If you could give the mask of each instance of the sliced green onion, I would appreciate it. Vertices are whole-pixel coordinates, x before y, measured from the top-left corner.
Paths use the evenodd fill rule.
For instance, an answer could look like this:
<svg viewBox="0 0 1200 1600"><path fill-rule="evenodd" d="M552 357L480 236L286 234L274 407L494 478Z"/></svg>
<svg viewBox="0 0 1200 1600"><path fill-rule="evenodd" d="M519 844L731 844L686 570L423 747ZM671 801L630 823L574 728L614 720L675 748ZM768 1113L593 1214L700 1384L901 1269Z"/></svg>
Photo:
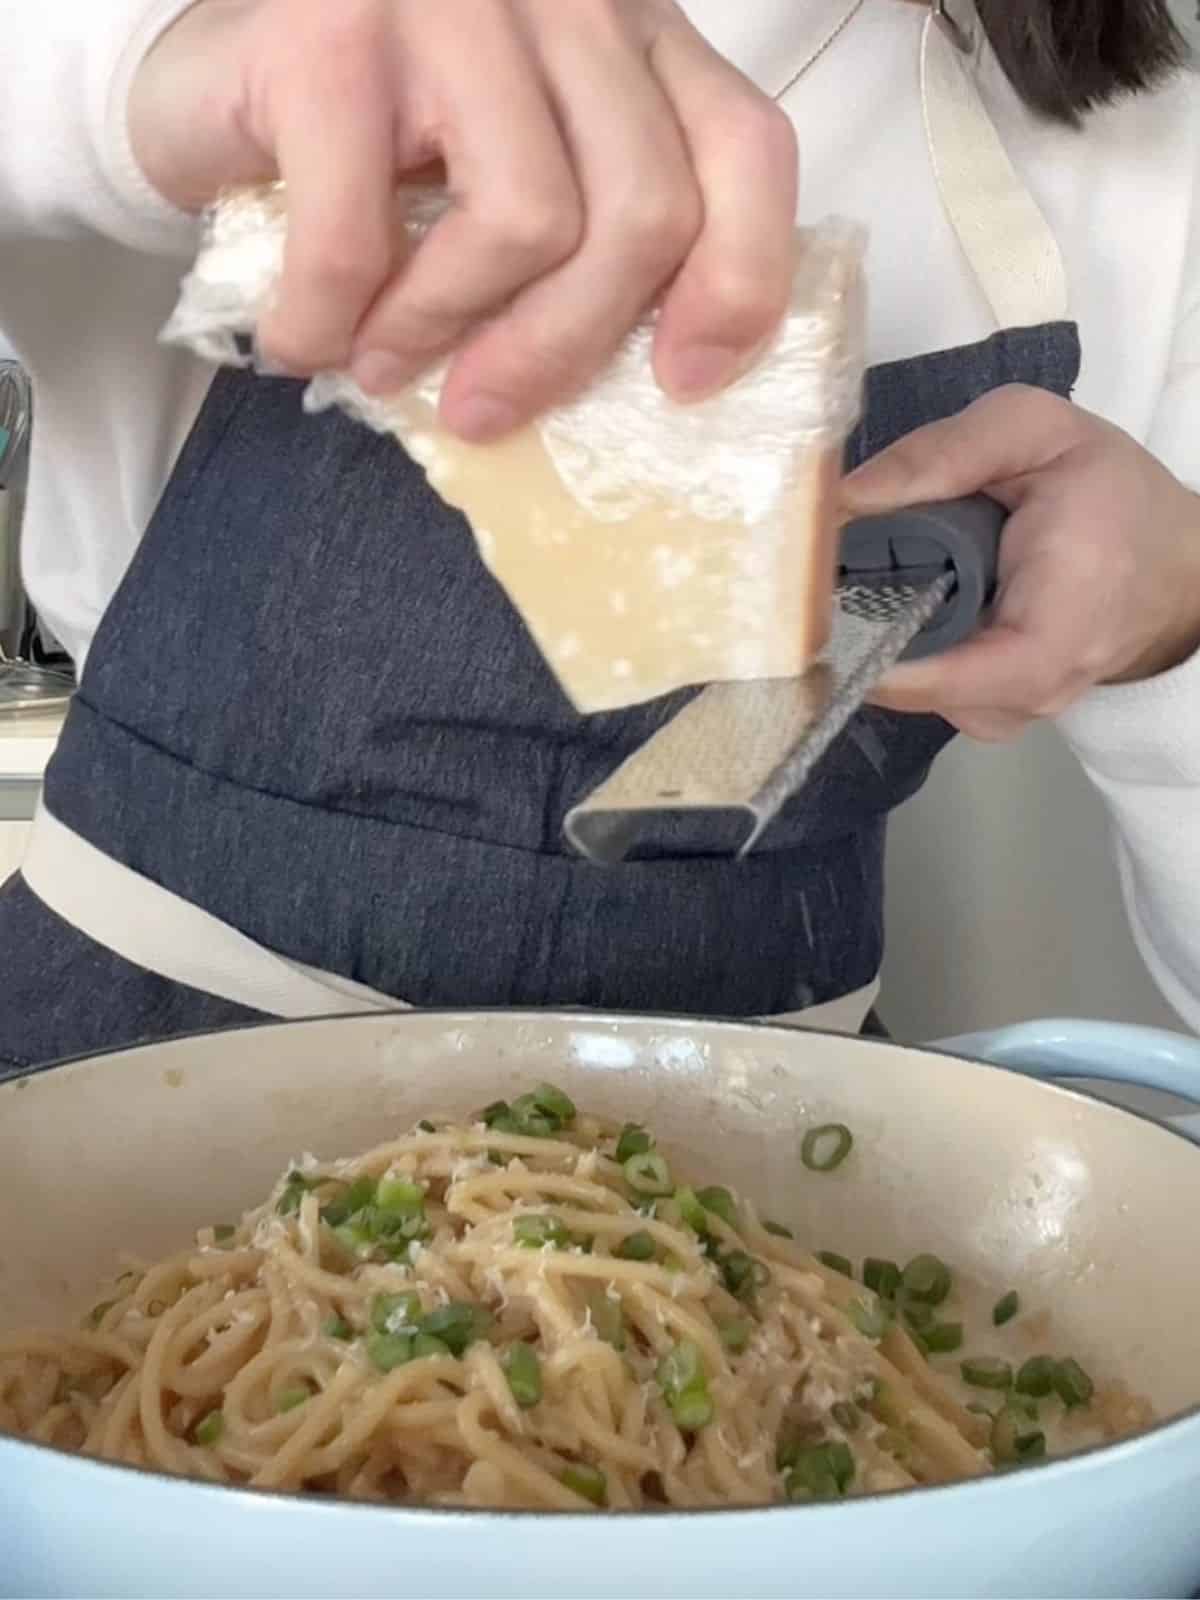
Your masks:
<svg viewBox="0 0 1200 1600"><path fill-rule="evenodd" d="M901 1276L899 1265L891 1260L867 1257L863 1264L863 1281L866 1286L885 1298L895 1298L900 1286Z"/></svg>
<svg viewBox="0 0 1200 1600"><path fill-rule="evenodd" d="M212 1410L203 1417L197 1424L194 1430L194 1439L199 1445L211 1447L216 1444L222 1436L224 1425L223 1413L219 1410Z"/></svg>
<svg viewBox="0 0 1200 1600"><path fill-rule="evenodd" d="M767 1219L763 1223L764 1230L772 1235L793 1240L795 1236L792 1230L777 1222Z"/></svg>
<svg viewBox="0 0 1200 1600"><path fill-rule="evenodd" d="M614 1254L620 1259L634 1261L648 1261L654 1258L656 1251L655 1239L648 1231L640 1230L627 1236L615 1247Z"/></svg>
<svg viewBox="0 0 1200 1600"><path fill-rule="evenodd" d="M1042 1458L1046 1453L1046 1440L1043 1430L1020 1431L1018 1418L1010 1409L1004 1408L993 1419L991 1435L991 1446L993 1457L997 1465L1010 1465Z"/></svg>
<svg viewBox="0 0 1200 1600"><path fill-rule="evenodd" d="M310 1179L297 1169L291 1169L286 1176L283 1190L275 1208L278 1215L287 1215L298 1211L304 1194L328 1181L320 1177Z"/></svg>
<svg viewBox="0 0 1200 1600"><path fill-rule="evenodd" d="M624 1177L630 1188L640 1195L659 1197L670 1194L674 1186L668 1165L661 1155L654 1151L647 1151L633 1154L623 1164Z"/></svg>
<svg viewBox="0 0 1200 1600"><path fill-rule="evenodd" d="M551 1138L561 1130L562 1125L558 1117L544 1109L533 1092L517 1097L510 1109L511 1120L517 1132L524 1136L538 1138ZM504 1125L499 1122L493 1126L501 1129Z"/></svg>
<svg viewBox="0 0 1200 1600"><path fill-rule="evenodd" d="M905 1267L902 1274L902 1287L910 1299L933 1306L941 1305L949 1294L951 1286L951 1274L948 1267L937 1256L926 1253L914 1257Z"/></svg>
<svg viewBox="0 0 1200 1600"><path fill-rule="evenodd" d="M853 1144L853 1136L846 1124L830 1123L811 1129L805 1134L801 1146L801 1159L805 1167L816 1172L827 1173L839 1167L849 1154Z"/></svg>
<svg viewBox="0 0 1200 1600"><path fill-rule="evenodd" d="M453 1354L460 1357L471 1343L485 1335L491 1324L491 1315L484 1306L468 1302L451 1302L435 1309L425 1316L421 1325L422 1331L433 1335L443 1341Z"/></svg>
<svg viewBox="0 0 1200 1600"><path fill-rule="evenodd" d="M354 1330L350 1323L343 1317L339 1315L332 1315L322 1326L322 1332L328 1337L343 1341L350 1341L354 1336Z"/></svg>
<svg viewBox="0 0 1200 1600"><path fill-rule="evenodd" d="M615 1154L616 1161L622 1165L633 1156L643 1154L651 1150L654 1144L652 1136L641 1126L633 1123L627 1123L622 1128L618 1138Z"/></svg>
<svg viewBox="0 0 1200 1600"><path fill-rule="evenodd" d="M696 1388L707 1381L700 1348L692 1341L683 1339L659 1359L656 1372L659 1387L668 1399L687 1390Z"/></svg>
<svg viewBox="0 0 1200 1600"><path fill-rule="evenodd" d="M541 1112L556 1119L562 1127L570 1126L576 1118L578 1108L564 1091L549 1082L543 1081L536 1085L528 1097Z"/></svg>
<svg viewBox="0 0 1200 1600"><path fill-rule="evenodd" d="M417 1124L417 1130L423 1133L431 1134L436 1132L436 1127L432 1122L426 1119L422 1119Z"/></svg>
<svg viewBox="0 0 1200 1600"><path fill-rule="evenodd" d="M718 1323L718 1332L722 1345L733 1354L740 1354L748 1347L752 1334L751 1324L743 1319L729 1319Z"/></svg>
<svg viewBox="0 0 1200 1600"><path fill-rule="evenodd" d="M487 1128L495 1127L498 1122L511 1118L510 1108L507 1101L498 1100L485 1107L479 1115L479 1119Z"/></svg>
<svg viewBox="0 0 1200 1600"><path fill-rule="evenodd" d="M999 1391L1006 1390L1012 1386L1013 1370L1010 1363L997 1357L983 1356L965 1359L959 1368L964 1382L974 1387Z"/></svg>
<svg viewBox="0 0 1200 1600"><path fill-rule="evenodd" d="M381 1210L400 1216L415 1216L424 1214L426 1201L425 1191L419 1185L407 1179L384 1179L378 1185L376 1204Z"/></svg>
<svg viewBox="0 0 1200 1600"><path fill-rule="evenodd" d="M698 1386L681 1392L667 1402L675 1424L683 1431L694 1432L708 1425L714 1417L714 1407L707 1388Z"/></svg>
<svg viewBox="0 0 1200 1600"><path fill-rule="evenodd" d="M705 1210L718 1216L731 1228L737 1228L738 1220L736 1203L730 1190L722 1186L708 1186L698 1192L698 1199Z"/></svg>
<svg viewBox="0 0 1200 1600"><path fill-rule="evenodd" d="M1057 1365L1053 1358L1046 1356L1035 1356L1025 1361L1016 1374L1014 1386L1017 1393L1039 1399L1048 1395L1054 1390Z"/></svg>
<svg viewBox="0 0 1200 1600"><path fill-rule="evenodd" d="M385 1259L391 1262L404 1265L411 1264L416 1241L407 1240L402 1240L384 1244L380 1247Z"/></svg>
<svg viewBox="0 0 1200 1600"><path fill-rule="evenodd" d="M501 1362L513 1397L520 1408L527 1409L537 1405L543 1397L543 1384L540 1360L533 1347L525 1343L515 1343L504 1355Z"/></svg>
<svg viewBox="0 0 1200 1600"><path fill-rule="evenodd" d="M559 1219L550 1215L530 1214L517 1217L513 1223L513 1240L520 1248L535 1249L549 1248L564 1249L572 1242L569 1231Z"/></svg>
<svg viewBox="0 0 1200 1600"><path fill-rule="evenodd" d="M415 1333L393 1333L371 1332L365 1340L366 1353L372 1364L381 1372L388 1372L413 1360Z"/></svg>
<svg viewBox="0 0 1200 1600"><path fill-rule="evenodd" d="M593 1326L598 1337L617 1351L623 1351L626 1346L626 1332L622 1308L619 1301L611 1299L601 1288L589 1294L587 1301Z"/></svg>
<svg viewBox="0 0 1200 1600"><path fill-rule="evenodd" d="M98 1327L106 1314L117 1302L111 1299L97 1303L91 1308L85 1320L88 1327L94 1329Z"/></svg>
<svg viewBox="0 0 1200 1600"><path fill-rule="evenodd" d="M937 1322L928 1327L920 1336L927 1354L943 1354L952 1353L962 1347L964 1331L962 1322Z"/></svg>
<svg viewBox="0 0 1200 1600"><path fill-rule="evenodd" d="M1056 1364L1054 1379L1054 1389L1068 1408L1089 1404L1096 1388L1089 1374L1072 1358L1065 1358Z"/></svg>
<svg viewBox="0 0 1200 1600"><path fill-rule="evenodd" d="M843 1441L834 1441L826 1444L825 1449L840 1491L844 1493L853 1481L855 1474L855 1460L849 1448Z"/></svg>
<svg viewBox="0 0 1200 1600"><path fill-rule="evenodd" d="M444 1340L426 1331L417 1331L413 1344L413 1359L426 1359L452 1356L452 1351Z"/></svg>
<svg viewBox="0 0 1200 1600"><path fill-rule="evenodd" d="M708 1230L708 1213L695 1191L689 1187L682 1186L675 1191L674 1202L678 1208L681 1219L691 1230L704 1236Z"/></svg>
<svg viewBox="0 0 1200 1600"><path fill-rule="evenodd" d="M320 1213L322 1220L335 1228L349 1221L375 1203L378 1182L369 1176L361 1176L343 1188L341 1192L323 1206Z"/></svg>
<svg viewBox="0 0 1200 1600"><path fill-rule="evenodd" d="M236 1230L235 1225L224 1223L213 1225L213 1238L216 1243L226 1243L234 1237Z"/></svg>
<svg viewBox="0 0 1200 1600"><path fill-rule="evenodd" d="M769 1270L745 1251L733 1250L720 1257L718 1265L724 1287L738 1299L747 1299L753 1294L754 1290L769 1278Z"/></svg>
<svg viewBox="0 0 1200 1600"><path fill-rule="evenodd" d="M370 1309L370 1321L372 1329L381 1333L396 1333L413 1329L421 1321L422 1307L420 1295L413 1290L398 1293L380 1294L373 1298Z"/></svg>
<svg viewBox="0 0 1200 1600"><path fill-rule="evenodd" d="M578 1463L565 1469L560 1478L564 1485L582 1498L599 1507L605 1506L607 1502L607 1481L604 1472L588 1464Z"/></svg>
<svg viewBox="0 0 1200 1600"><path fill-rule="evenodd" d="M853 1300L846 1309L848 1316L860 1334L871 1340L879 1340L885 1335L892 1319L881 1302L869 1304L861 1300Z"/></svg>
<svg viewBox="0 0 1200 1600"><path fill-rule="evenodd" d="M903 1311L904 1317L910 1328L918 1333L922 1333L934 1323L935 1313L933 1307L917 1302L905 1304Z"/></svg>
<svg viewBox="0 0 1200 1600"><path fill-rule="evenodd" d="M276 1405L277 1412L281 1414L291 1411L306 1403L311 1397L311 1393L307 1388L299 1387L291 1387L283 1390L279 1395Z"/></svg>
<svg viewBox="0 0 1200 1600"><path fill-rule="evenodd" d="M839 1442L813 1445L798 1450L785 1480L785 1488L790 1501L824 1500L840 1498L853 1481L855 1469L854 1459L847 1444Z"/></svg>
<svg viewBox="0 0 1200 1600"><path fill-rule="evenodd" d="M1002 1326L1009 1322L1018 1314L1020 1307L1020 1298L1017 1291L1013 1290L1003 1295L994 1305L992 1315L993 1325Z"/></svg>
<svg viewBox="0 0 1200 1600"><path fill-rule="evenodd" d="M852 1262L846 1257L835 1252L823 1250L818 1252L816 1258L824 1265L846 1277L853 1277L854 1271Z"/></svg>
<svg viewBox="0 0 1200 1600"><path fill-rule="evenodd" d="M849 1402L837 1402L831 1408L831 1415L833 1419L844 1431L853 1432L858 1428L861 1419L860 1414L856 1406Z"/></svg>

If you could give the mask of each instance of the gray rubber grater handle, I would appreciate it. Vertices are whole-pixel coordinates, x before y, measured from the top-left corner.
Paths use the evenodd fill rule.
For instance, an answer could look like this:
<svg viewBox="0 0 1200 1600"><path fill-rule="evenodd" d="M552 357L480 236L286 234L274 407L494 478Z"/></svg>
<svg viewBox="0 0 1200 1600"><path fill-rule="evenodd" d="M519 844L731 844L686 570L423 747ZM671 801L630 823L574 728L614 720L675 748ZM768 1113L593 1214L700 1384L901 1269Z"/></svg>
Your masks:
<svg viewBox="0 0 1200 1600"><path fill-rule="evenodd" d="M853 521L842 530L839 559L839 583L929 582L948 569L955 573L956 585L946 602L900 658L909 662L941 653L971 637L995 595L1000 541L1008 512L985 494L946 502L926 504Z"/></svg>

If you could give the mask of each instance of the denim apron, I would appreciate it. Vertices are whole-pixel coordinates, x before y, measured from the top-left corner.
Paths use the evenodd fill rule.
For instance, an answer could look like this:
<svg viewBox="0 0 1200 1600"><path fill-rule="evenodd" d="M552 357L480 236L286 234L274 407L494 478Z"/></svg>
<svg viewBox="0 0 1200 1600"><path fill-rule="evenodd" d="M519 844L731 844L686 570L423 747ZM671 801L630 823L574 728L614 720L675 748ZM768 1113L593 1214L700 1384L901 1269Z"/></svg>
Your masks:
<svg viewBox="0 0 1200 1600"><path fill-rule="evenodd" d="M942 720L864 709L747 861L656 854L607 870L572 857L561 839L564 814L681 705L681 695L621 712L581 717L564 698L513 608L478 558L464 519L443 504L399 447L339 415L304 416L297 384L223 372L216 380L132 566L102 621L44 789L48 811L103 852L279 953L421 1006L575 1006L752 1016L796 1011L869 984L882 962L883 839L888 812L917 791L952 731ZM5 979L0 1005L0 1056L15 1065L247 1017L245 1009L152 977L59 922L18 879L0 900ZM1060 323L999 333L978 345L875 368L868 376L864 420L848 446L850 465L999 385L1020 381L1068 396L1079 371L1077 330Z"/></svg>
<svg viewBox="0 0 1200 1600"><path fill-rule="evenodd" d="M258 952L381 996L420 1006L571 1006L746 1016L789 1015L861 990L876 978L882 958L883 849L887 814L919 788L952 730L940 720L864 709L745 862L682 853L668 843L607 871L572 857L561 838L564 814L685 703L686 694L616 713L580 717L565 699L505 596L477 557L469 529L396 445L337 414L303 415L297 384L226 372L217 377L131 568L102 621L45 786L46 810L81 848ZM922 85L933 163L948 214L1002 331L978 344L877 367L868 374L863 421L848 445L849 466L1001 385L1018 382L1069 396L1081 361L1057 248L931 13L922 49ZM0 894L0 1070L263 1015L146 957L135 962L54 911L18 876Z"/></svg>

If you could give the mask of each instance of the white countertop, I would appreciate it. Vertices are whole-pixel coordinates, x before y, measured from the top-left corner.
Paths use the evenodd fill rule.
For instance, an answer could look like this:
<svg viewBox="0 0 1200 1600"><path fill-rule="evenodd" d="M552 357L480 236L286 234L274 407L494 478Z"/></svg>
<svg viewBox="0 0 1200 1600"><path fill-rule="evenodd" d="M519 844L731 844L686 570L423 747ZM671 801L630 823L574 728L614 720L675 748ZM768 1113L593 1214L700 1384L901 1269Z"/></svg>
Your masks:
<svg viewBox="0 0 1200 1600"><path fill-rule="evenodd" d="M63 712L41 715L27 711L14 715L0 714L0 783L8 781L22 782L39 781L54 749L61 729Z"/></svg>

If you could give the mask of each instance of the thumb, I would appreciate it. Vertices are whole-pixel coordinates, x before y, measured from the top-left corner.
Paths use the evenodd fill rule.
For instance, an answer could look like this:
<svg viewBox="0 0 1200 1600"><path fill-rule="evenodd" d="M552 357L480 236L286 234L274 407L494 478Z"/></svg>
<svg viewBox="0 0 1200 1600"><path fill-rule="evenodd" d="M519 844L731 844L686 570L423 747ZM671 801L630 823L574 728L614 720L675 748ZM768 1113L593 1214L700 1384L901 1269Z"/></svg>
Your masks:
<svg viewBox="0 0 1200 1600"><path fill-rule="evenodd" d="M1087 415L1056 395L1023 386L1010 386L990 392L956 415L915 430L848 475L842 486L843 509L855 515L868 514L929 501L945 501L986 489L1012 510L1021 498L1016 481L1048 465L1080 441Z"/></svg>

